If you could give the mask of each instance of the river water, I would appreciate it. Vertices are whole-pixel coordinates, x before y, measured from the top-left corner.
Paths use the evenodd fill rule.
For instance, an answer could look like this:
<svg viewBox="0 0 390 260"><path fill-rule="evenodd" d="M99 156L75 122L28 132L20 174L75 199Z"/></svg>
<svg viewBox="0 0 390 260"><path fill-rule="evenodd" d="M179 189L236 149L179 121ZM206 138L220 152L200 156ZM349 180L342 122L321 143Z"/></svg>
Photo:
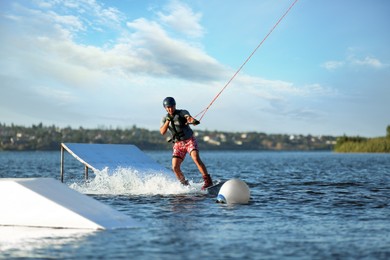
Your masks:
<svg viewBox="0 0 390 260"><path fill-rule="evenodd" d="M202 151L201 156L213 178L225 180L239 178L247 183L251 192L250 204L244 205L227 205L215 203L215 196L206 194L197 189L202 185L200 176L189 156L183 164L185 174L192 184L191 188L185 188L170 179L142 179L134 173L123 170L114 176L96 175L90 173L89 183L83 181L83 166L71 156L66 154L65 184L78 191L86 194L134 218L144 224L144 228L94 231L19 227L0 227L0 259L25 258L41 258L83 259L87 258L114 259L318 259L390 259L390 154L338 154L327 152L256 152ZM59 179L60 165L60 152L0 152L0 178L49 177ZM145 152L165 167L170 167L170 151Z"/></svg>

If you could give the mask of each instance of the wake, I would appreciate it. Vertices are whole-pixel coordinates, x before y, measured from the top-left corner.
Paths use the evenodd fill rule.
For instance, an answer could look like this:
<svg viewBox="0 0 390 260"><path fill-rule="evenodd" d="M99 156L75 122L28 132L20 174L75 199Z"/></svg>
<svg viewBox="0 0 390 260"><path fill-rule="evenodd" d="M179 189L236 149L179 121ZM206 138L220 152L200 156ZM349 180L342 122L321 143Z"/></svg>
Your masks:
<svg viewBox="0 0 390 260"><path fill-rule="evenodd" d="M191 181L189 186L182 186L173 176L166 173L154 171L142 172L129 168L117 168L114 172L109 174L107 168L101 171L95 172L96 176L86 182L74 183L70 184L69 187L81 193L87 194L106 195L166 195L198 193L204 193L200 190L203 183L195 183Z"/></svg>

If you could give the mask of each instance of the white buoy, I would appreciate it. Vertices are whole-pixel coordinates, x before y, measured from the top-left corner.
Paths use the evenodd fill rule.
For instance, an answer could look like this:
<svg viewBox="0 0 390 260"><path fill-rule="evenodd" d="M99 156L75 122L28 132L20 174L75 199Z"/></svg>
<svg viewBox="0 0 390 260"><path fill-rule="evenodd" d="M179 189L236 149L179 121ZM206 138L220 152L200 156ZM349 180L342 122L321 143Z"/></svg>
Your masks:
<svg viewBox="0 0 390 260"><path fill-rule="evenodd" d="M221 203L232 204L246 204L249 202L250 196L250 191L248 186L244 181L237 179L231 179L223 184L221 188L217 197L217 202Z"/></svg>

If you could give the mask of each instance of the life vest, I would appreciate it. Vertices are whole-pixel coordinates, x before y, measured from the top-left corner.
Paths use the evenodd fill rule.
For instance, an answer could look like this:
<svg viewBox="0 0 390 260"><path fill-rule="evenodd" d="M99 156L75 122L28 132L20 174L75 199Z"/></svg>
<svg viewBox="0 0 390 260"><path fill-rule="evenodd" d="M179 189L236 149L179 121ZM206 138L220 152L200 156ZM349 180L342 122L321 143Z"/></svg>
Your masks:
<svg viewBox="0 0 390 260"><path fill-rule="evenodd" d="M184 110L175 110L174 114L172 115L167 114L167 115L171 120L170 119L169 129L172 135L172 140L173 142L177 141L181 141L186 139L190 137L191 136L186 136L186 132L190 132L192 136L192 131L190 127L188 126L187 121L187 119L180 113Z"/></svg>

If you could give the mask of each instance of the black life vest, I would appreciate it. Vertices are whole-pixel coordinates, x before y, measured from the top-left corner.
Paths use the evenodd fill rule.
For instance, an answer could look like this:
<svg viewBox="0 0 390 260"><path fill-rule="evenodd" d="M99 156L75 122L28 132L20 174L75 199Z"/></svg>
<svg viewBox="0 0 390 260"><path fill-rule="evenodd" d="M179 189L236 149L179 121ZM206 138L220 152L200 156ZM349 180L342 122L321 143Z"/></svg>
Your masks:
<svg viewBox="0 0 390 260"><path fill-rule="evenodd" d="M187 124L187 119L183 116L180 114L182 110L175 110L174 114L172 116L168 114L167 115L171 120L170 119L170 124L169 128L172 134L172 142L185 140L184 137L185 137L184 128L189 127ZM178 122L178 125L175 124L175 122Z"/></svg>

